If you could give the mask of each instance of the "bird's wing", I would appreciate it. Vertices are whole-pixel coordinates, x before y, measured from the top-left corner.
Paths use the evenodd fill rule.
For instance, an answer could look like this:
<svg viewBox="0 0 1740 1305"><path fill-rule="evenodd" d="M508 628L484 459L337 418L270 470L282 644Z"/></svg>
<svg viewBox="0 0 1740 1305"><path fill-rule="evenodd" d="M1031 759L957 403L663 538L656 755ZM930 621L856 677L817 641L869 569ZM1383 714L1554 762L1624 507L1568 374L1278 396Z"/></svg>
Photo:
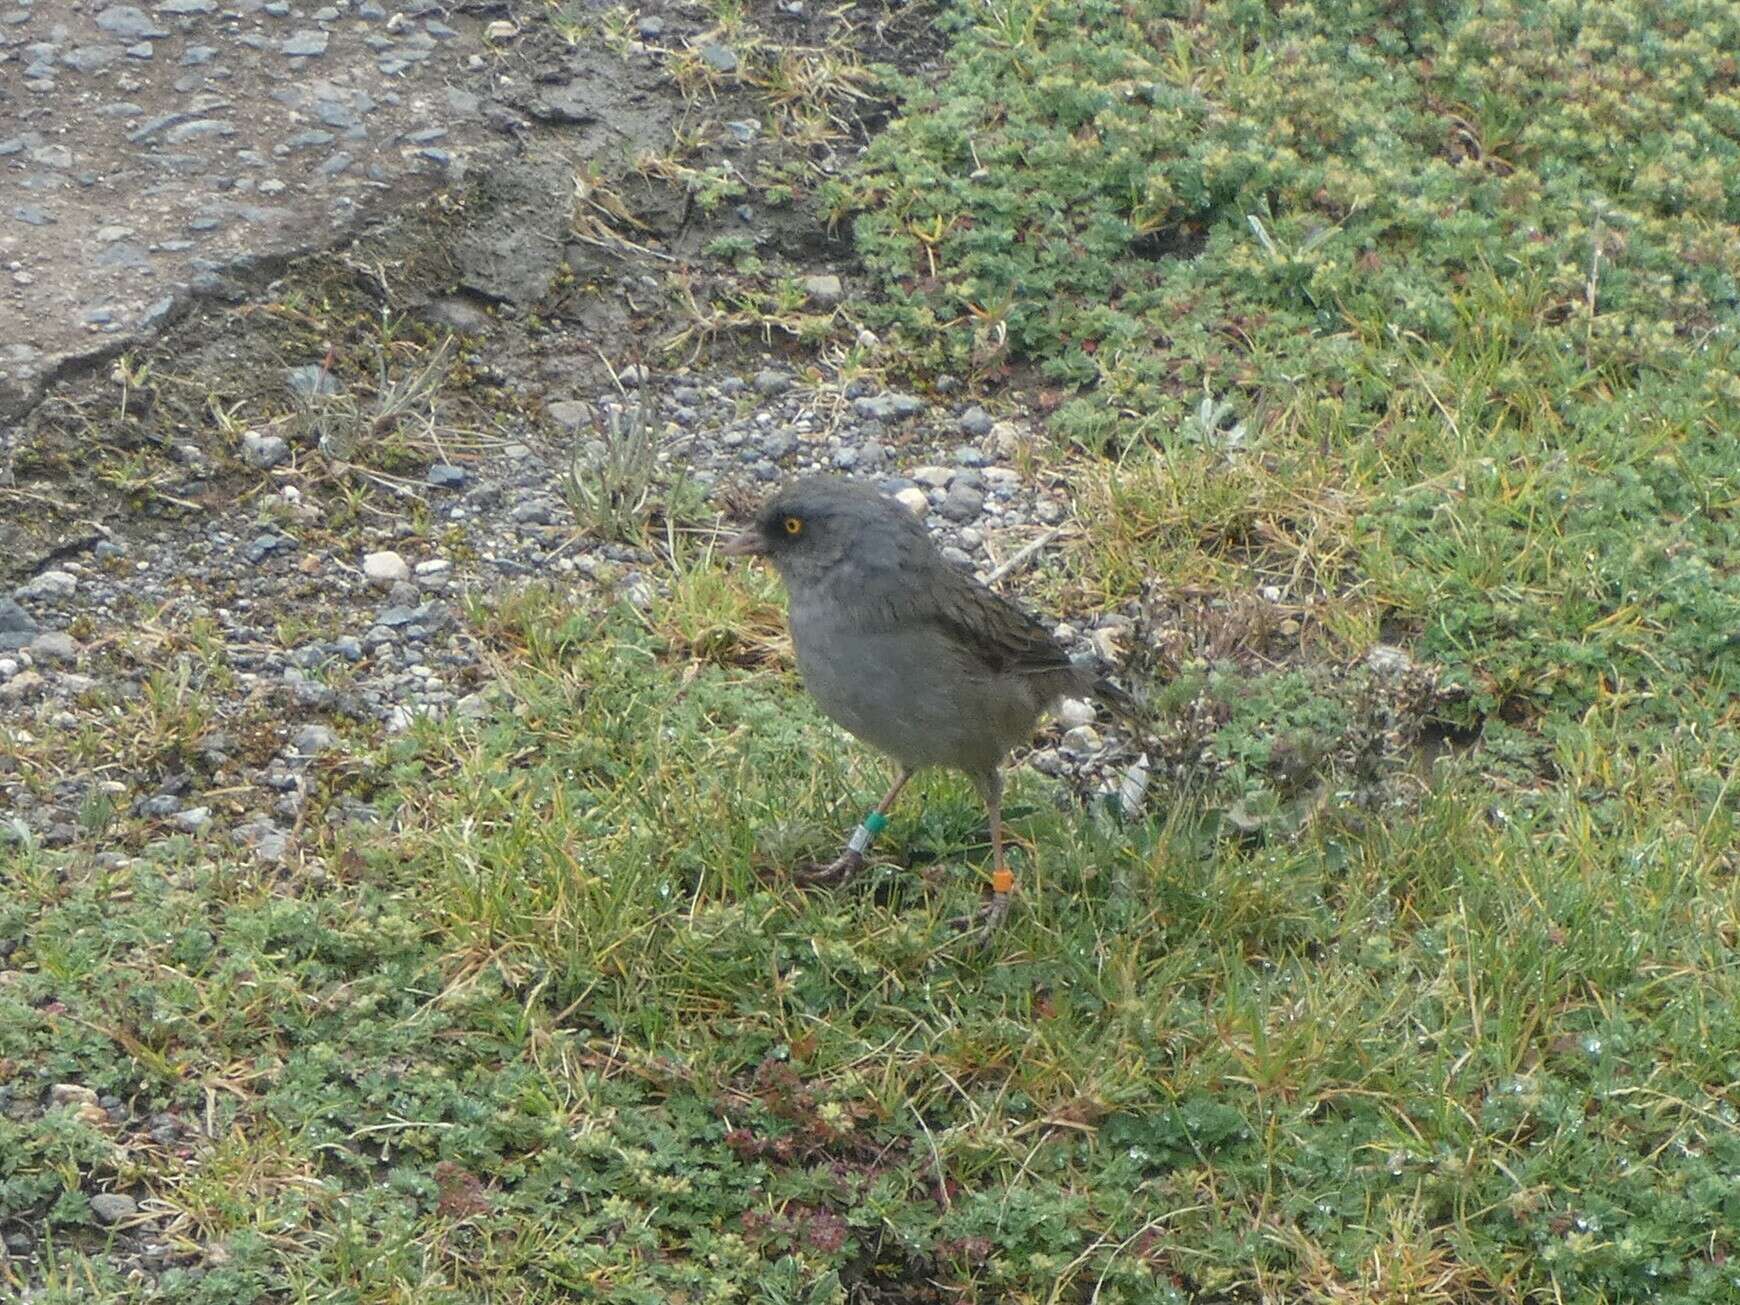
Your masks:
<svg viewBox="0 0 1740 1305"><path fill-rule="evenodd" d="M1023 609L950 567L940 573L934 612L929 614L966 656L994 674L1039 674L1076 669L1068 653L1039 621Z"/></svg>

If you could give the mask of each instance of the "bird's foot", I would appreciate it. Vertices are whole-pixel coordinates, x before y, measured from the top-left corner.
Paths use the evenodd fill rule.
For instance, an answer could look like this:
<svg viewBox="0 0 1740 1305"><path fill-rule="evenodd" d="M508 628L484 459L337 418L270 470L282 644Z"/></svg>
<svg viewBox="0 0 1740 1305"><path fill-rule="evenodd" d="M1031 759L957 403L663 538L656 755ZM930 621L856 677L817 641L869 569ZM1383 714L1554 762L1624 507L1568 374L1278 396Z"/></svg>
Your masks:
<svg viewBox="0 0 1740 1305"><path fill-rule="evenodd" d="M864 853L848 848L834 861L825 865L813 864L793 871L791 877L794 882L804 886L836 886L846 882L862 869L865 863Z"/></svg>
<svg viewBox="0 0 1740 1305"><path fill-rule="evenodd" d="M982 948L990 946L1009 913L1011 893L1004 891L995 891L984 904L975 911L950 921L950 926L961 932L962 941L972 941Z"/></svg>

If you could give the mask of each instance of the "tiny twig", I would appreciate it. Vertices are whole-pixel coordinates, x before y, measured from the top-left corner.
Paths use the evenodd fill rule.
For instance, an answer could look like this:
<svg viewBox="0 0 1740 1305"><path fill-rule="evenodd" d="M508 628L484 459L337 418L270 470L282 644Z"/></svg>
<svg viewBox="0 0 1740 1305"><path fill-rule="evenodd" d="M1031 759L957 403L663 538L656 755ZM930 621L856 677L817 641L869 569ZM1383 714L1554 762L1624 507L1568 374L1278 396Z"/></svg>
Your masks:
<svg viewBox="0 0 1740 1305"><path fill-rule="evenodd" d="M1064 527L1059 526L1050 528L1033 540L1019 549L991 572L987 576L984 582L987 587L994 585L1012 571L1024 564L1061 534Z"/></svg>

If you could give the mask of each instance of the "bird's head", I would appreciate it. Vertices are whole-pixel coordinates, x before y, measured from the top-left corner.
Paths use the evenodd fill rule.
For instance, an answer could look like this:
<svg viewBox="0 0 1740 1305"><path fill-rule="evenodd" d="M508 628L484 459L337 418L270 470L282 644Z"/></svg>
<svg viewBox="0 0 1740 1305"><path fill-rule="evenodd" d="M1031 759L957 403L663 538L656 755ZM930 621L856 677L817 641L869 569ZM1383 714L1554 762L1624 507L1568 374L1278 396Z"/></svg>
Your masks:
<svg viewBox="0 0 1740 1305"><path fill-rule="evenodd" d="M834 477L802 478L772 493L747 528L721 547L727 555L766 557L790 587L820 582L838 574L848 562L853 573L868 580L910 558L915 551L927 553L932 548L921 524L904 507L865 484Z"/></svg>

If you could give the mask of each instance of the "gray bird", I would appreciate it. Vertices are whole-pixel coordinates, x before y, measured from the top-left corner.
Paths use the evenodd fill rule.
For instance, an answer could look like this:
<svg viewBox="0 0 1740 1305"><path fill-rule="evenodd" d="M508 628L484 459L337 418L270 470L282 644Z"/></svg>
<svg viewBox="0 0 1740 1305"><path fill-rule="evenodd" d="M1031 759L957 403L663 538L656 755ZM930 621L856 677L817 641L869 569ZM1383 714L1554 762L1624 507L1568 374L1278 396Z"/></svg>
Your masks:
<svg viewBox="0 0 1740 1305"><path fill-rule="evenodd" d="M949 564L911 511L866 485L830 476L796 480L772 494L750 526L722 547L728 555L765 557L780 574L789 594L789 623L803 683L830 718L895 762L897 778L836 860L806 877L841 882L863 867L866 849L913 772L936 765L962 771L973 781L988 810L993 854L992 895L981 914L987 938L1006 916L1015 880L1006 863L1001 815L1002 763L1060 697L1094 695L1122 708L1129 701L1091 665L1074 661L1035 618Z"/></svg>

